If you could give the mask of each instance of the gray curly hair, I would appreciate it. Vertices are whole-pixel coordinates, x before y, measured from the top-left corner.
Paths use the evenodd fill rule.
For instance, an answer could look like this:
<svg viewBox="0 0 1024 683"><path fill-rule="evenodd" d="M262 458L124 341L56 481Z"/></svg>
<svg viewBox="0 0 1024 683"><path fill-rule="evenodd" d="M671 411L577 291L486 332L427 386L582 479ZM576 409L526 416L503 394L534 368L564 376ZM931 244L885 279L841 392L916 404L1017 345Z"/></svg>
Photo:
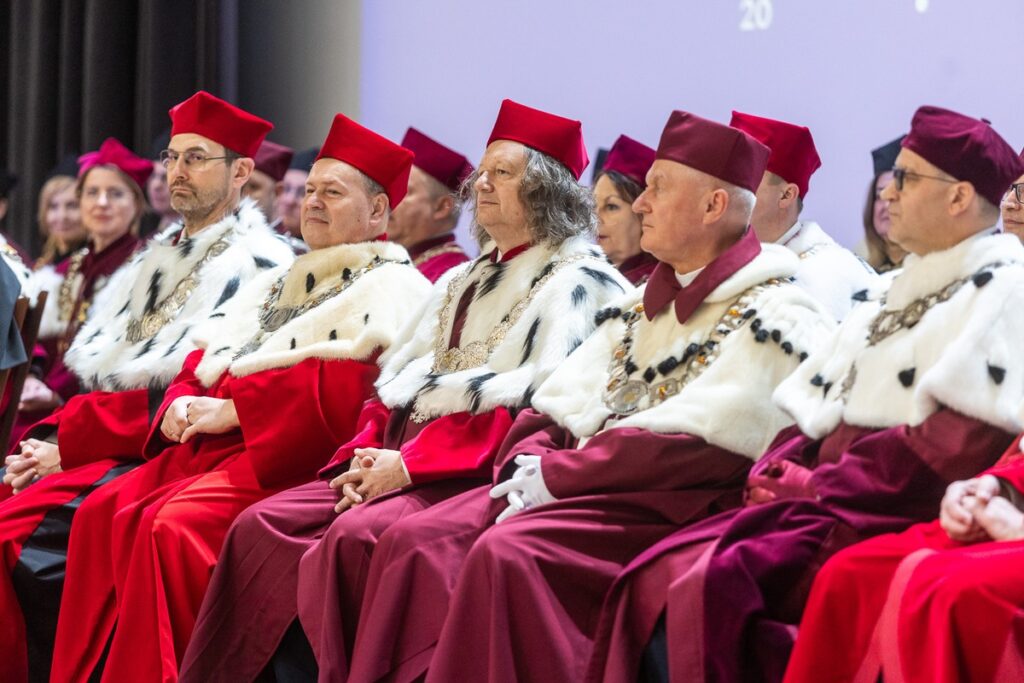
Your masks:
<svg viewBox="0 0 1024 683"><path fill-rule="evenodd" d="M545 243L557 245L574 236L591 236L595 234L597 221L593 196L589 189L580 185L565 165L550 156L526 146L526 163L519 190L519 196L525 207L529 231L535 244ZM459 191L465 205L473 209L472 234L481 247L490 238L475 219L475 193L472 188L481 173L478 168L463 183Z"/></svg>

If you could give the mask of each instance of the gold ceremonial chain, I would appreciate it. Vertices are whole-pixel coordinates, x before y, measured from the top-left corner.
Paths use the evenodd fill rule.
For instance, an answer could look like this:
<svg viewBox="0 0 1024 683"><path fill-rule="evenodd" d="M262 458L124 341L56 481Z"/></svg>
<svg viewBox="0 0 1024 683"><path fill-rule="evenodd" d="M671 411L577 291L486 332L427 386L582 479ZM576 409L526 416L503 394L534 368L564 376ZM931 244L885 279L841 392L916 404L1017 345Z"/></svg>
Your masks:
<svg viewBox="0 0 1024 683"><path fill-rule="evenodd" d="M444 244L428 249L413 260L413 265L417 267L421 265L425 262L437 256L445 254L453 254L462 253L462 249L456 244L448 243L450 244Z"/></svg>
<svg viewBox="0 0 1024 683"><path fill-rule="evenodd" d="M133 344L152 338L165 326L177 317L199 283L198 273L205 264L225 251L230 246L226 234L210 246L204 255L194 266L187 277L178 282L173 291L152 311L143 315L142 320L129 319L126 332L126 340Z"/></svg>
<svg viewBox="0 0 1024 683"><path fill-rule="evenodd" d="M450 281L439 318L439 325L434 341L434 360L431 371L433 375L445 374L475 368L486 363L494 349L503 341L508 332L517 322L525 310L547 282L563 268L582 259L590 259L601 263L605 263L589 254L578 254L555 262L549 271L534 283L525 297L516 302L502 319L491 331L485 340L472 342L462 347L447 348L445 333L449 326L457 294L473 269L468 269ZM430 417L414 402L414 409L410 418L417 423L423 423Z"/></svg>
<svg viewBox="0 0 1024 683"><path fill-rule="evenodd" d="M365 274L383 265L389 264L410 265L409 260L390 260L375 256L368 264L354 272L342 273L340 282L300 305L277 308L288 273L280 277L273 285L261 307L259 316L260 328L250 341L241 347L233 357L233 361L257 350L262 344L267 336L275 332L286 324L343 292Z"/></svg>
<svg viewBox="0 0 1024 683"><path fill-rule="evenodd" d="M869 325L867 349L874 346L901 330L914 328L931 308L950 299L966 284L987 273L991 276L991 271L1009 265L1009 262L997 261L983 266L971 275L952 281L936 292L917 298L899 310L886 310L887 293L880 298L881 309ZM845 400L849 393L856 379L857 369L854 361L841 384L840 399Z"/></svg>
<svg viewBox="0 0 1024 683"><path fill-rule="evenodd" d="M627 416L654 407L678 393L710 367L720 354L721 344L728 335L739 329L756 314L751 304L767 289L780 285L783 281L773 278L744 292L732 302L704 341L692 352L688 349L682 361L670 371L675 375L655 382L640 378L630 379L630 375L640 370L632 358L635 328L645 312L643 303L636 304L626 315L626 326L622 340L614 350L608 368L609 380L603 393L603 403L616 416Z"/></svg>
<svg viewBox="0 0 1024 683"><path fill-rule="evenodd" d="M82 264L88 253L88 246L77 251L70 257L68 267L58 291L58 320L63 321L69 321L77 294L72 292L74 281L81 272ZM80 317L79 322L84 322L84 318Z"/></svg>

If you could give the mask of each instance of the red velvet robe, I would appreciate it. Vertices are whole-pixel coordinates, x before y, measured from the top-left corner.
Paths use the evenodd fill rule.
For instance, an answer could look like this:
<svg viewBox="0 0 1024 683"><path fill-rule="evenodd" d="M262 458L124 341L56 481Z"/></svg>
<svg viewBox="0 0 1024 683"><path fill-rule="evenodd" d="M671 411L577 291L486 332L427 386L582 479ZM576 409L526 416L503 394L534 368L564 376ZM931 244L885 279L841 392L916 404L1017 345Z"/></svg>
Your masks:
<svg viewBox="0 0 1024 683"><path fill-rule="evenodd" d="M629 258L618 266L619 271L634 285L638 287L646 283L652 273L659 262L655 257L645 252L642 252Z"/></svg>
<svg viewBox="0 0 1024 683"><path fill-rule="evenodd" d="M409 247L409 254L418 270L433 283L437 281L445 272L454 267L469 260L469 258L456 242L454 233L425 240Z"/></svg>
<svg viewBox="0 0 1024 683"><path fill-rule="evenodd" d="M59 619L52 676L59 681L87 681L117 623L103 675L104 680L173 680L226 530L236 516L251 504L313 475L339 443L352 435L358 413L379 371L373 361L306 359L289 368L272 369L239 378L225 372L212 387L205 389L193 373L204 352L191 353L156 413L143 452L156 458L98 491L81 506L72 529L65 592ZM184 444L167 444L158 430L164 413L174 399L187 394L234 400L241 428L219 435L201 435ZM80 624L91 623L90 637L82 637Z"/></svg>
<svg viewBox="0 0 1024 683"><path fill-rule="evenodd" d="M989 683L1024 678L1024 583L1019 579L1024 560L1024 541L962 543L951 540L937 521L914 525L904 533L884 535L850 547L831 559L817 576L801 624L801 629L786 674L786 681L876 681L881 673L886 681L954 682ZM1024 466L1018 440L989 472L1020 491L1024 491Z"/></svg>
<svg viewBox="0 0 1024 683"><path fill-rule="evenodd" d="M638 643L646 643L662 610L667 606L668 663L672 680L781 680L799 618L815 573L833 553L861 539L907 527L910 523L932 517L948 482L974 475L992 463L1013 437L996 428L943 408L917 426L871 430L841 425L820 443L803 436L794 428L784 432L754 470L760 474L783 458L814 470L807 495L731 511L675 533L638 556L616 581L607 598L598 643L588 670L588 680L624 680L635 676L640 654Z"/></svg>

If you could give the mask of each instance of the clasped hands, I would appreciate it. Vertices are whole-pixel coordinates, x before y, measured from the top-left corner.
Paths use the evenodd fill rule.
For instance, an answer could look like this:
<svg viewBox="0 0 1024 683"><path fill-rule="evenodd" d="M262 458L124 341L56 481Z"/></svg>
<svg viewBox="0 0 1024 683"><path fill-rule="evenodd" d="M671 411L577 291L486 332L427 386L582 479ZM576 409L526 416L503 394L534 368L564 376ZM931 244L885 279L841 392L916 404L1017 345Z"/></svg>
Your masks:
<svg viewBox="0 0 1024 683"><path fill-rule="evenodd" d="M3 484L12 486L15 494L19 493L36 480L54 473L62 471L59 449L56 444L34 439L29 439L20 442L21 452L7 456L5 460L6 470L3 480Z"/></svg>
<svg viewBox="0 0 1024 683"><path fill-rule="evenodd" d="M160 429L162 435L171 442L186 443L197 434L224 434L240 425L234 401L209 397L183 396L174 400L165 412Z"/></svg>
<svg viewBox="0 0 1024 683"><path fill-rule="evenodd" d="M1006 498L1000 495L999 479L991 475L985 475L977 478L955 482L948 487L941 504L940 513L940 524L952 540L967 543L979 542L988 540L1005 541L1024 538L1024 514Z"/></svg>
<svg viewBox="0 0 1024 683"><path fill-rule="evenodd" d="M411 481L399 451L374 448L359 448L354 450L354 454L348 471L333 479L329 484L330 488L339 490L340 498L334 509L338 514L368 500L408 485Z"/></svg>

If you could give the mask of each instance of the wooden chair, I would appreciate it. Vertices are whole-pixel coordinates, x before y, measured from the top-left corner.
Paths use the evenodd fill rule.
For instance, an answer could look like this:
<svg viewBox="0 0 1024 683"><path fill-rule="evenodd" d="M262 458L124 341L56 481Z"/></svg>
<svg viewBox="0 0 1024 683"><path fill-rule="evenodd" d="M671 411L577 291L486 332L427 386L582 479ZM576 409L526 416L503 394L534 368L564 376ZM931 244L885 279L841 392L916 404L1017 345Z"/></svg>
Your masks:
<svg viewBox="0 0 1024 683"><path fill-rule="evenodd" d="M30 367L37 338L42 314L47 298L47 292L43 291L38 295L35 305L31 305L29 298L21 296L15 304L14 318L20 332L27 359L22 363L0 372L0 386L8 397L8 401L0 416L0 446L6 448L10 439L18 409L19 398Z"/></svg>

